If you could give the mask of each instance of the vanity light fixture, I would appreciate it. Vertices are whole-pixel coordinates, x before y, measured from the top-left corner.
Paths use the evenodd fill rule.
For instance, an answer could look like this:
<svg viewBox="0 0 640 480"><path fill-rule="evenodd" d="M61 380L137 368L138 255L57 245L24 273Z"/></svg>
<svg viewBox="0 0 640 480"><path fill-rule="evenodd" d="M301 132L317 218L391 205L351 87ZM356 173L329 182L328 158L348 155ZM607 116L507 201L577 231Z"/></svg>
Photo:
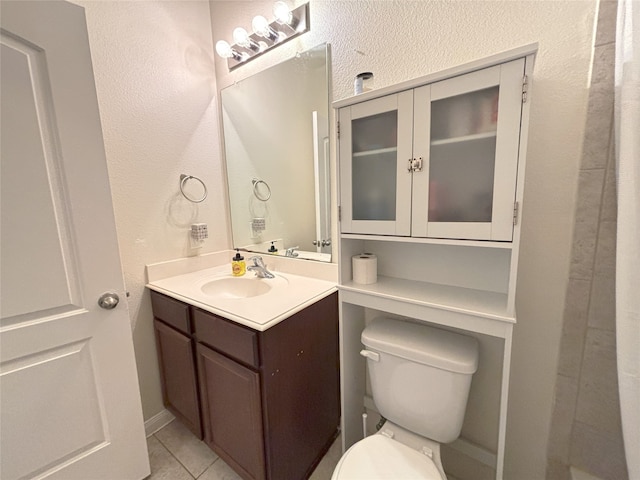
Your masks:
<svg viewBox="0 0 640 480"><path fill-rule="evenodd" d="M233 32L234 45L230 45L227 41L221 40L216 43L216 51L221 57L226 58L229 70L233 70L254 58L279 45L310 30L309 13L309 3L302 5L292 10L284 1L276 1L273 7L274 20L270 23L265 17L258 15L252 21L252 33L247 32L243 27L237 27Z"/></svg>

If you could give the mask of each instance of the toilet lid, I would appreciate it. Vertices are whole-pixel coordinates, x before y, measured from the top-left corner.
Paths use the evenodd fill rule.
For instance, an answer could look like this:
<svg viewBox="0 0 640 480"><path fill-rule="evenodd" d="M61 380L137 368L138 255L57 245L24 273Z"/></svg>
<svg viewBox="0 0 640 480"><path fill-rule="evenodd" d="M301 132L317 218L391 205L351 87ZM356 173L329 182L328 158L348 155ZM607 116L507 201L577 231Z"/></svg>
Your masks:
<svg viewBox="0 0 640 480"><path fill-rule="evenodd" d="M412 479L419 480L442 480L442 476L431 458L397 441L380 434L376 434L368 437L354 445L344 454L333 473L332 480L380 480L384 479L393 480L401 479L406 480Z"/></svg>

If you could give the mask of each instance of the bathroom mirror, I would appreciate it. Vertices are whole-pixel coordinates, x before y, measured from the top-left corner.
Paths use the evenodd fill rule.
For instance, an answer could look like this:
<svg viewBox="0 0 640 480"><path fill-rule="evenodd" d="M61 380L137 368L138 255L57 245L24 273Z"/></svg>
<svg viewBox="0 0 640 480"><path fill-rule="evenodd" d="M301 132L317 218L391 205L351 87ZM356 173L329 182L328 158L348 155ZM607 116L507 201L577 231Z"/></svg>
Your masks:
<svg viewBox="0 0 640 480"><path fill-rule="evenodd" d="M324 44L297 55L293 58L234 84L221 91L222 118L234 248L243 248L254 252L293 256L304 259L331 261L329 109L329 44Z"/></svg>

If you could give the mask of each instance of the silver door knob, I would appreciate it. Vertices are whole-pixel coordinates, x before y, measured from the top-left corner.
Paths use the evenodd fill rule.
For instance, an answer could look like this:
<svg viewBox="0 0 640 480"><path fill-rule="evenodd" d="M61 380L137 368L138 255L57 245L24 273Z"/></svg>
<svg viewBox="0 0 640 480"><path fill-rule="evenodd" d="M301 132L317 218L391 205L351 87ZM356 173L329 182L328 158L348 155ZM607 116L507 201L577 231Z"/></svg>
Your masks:
<svg viewBox="0 0 640 480"><path fill-rule="evenodd" d="M110 292L105 292L98 300L98 304L101 308L110 310L114 308L118 305L119 301L119 297L116 293Z"/></svg>

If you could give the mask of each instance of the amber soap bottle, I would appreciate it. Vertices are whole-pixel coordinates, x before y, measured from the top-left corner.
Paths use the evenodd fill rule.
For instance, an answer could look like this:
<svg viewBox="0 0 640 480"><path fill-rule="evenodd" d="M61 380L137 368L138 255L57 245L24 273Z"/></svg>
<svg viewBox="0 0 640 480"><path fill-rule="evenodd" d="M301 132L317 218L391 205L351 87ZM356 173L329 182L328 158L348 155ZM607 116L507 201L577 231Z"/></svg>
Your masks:
<svg viewBox="0 0 640 480"><path fill-rule="evenodd" d="M236 249L237 253L232 259L232 276L243 276L246 272L246 264L244 260L244 257L240 255L239 249Z"/></svg>

